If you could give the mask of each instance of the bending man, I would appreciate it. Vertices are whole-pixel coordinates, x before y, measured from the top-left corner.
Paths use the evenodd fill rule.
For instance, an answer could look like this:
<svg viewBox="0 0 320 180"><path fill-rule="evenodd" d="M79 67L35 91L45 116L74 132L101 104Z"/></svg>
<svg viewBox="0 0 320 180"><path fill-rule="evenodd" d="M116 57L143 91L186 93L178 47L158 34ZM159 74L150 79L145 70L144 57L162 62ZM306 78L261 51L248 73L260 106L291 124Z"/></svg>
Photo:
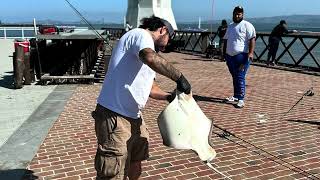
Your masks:
<svg viewBox="0 0 320 180"><path fill-rule="evenodd" d="M146 126L142 117L141 111L144 107L149 97L159 100L166 100L171 101L174 96L161 90L154 82L156 72L169 78L177 84L177 89L182 92L189 94L191 90L191 86L181 72L175 68L165 59L156 52L163 49L167 45L169 38L175 33L169 21L152 16L153 17L142 19L140 27L129 31L121 37L117 45L113 50L108 69L100 94L97 101L97 106L95 110L92 114L95 120L95 129L98 142L98 146L95 158L95 168L97 172L97 179L127 179L138 179L141 173L141 161L145 160L149 157L148 150L148 141L149 137Z"/></svg>

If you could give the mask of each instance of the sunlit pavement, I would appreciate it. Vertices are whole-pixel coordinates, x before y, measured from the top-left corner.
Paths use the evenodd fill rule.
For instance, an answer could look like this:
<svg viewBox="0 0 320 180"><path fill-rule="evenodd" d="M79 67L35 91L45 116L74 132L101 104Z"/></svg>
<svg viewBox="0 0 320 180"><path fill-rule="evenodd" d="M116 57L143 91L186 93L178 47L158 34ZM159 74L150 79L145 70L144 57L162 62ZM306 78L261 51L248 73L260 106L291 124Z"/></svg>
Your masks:
<svg viewBox="0 0 320 180"><path fill-rule="evenodd" d="M303 179L309 178L314 179L320 178L320 104L320 91L319 76L315 76L255 66L250 67L247 78L247 92L244 108L238 109L231 105L223 102L224 98L231 95L233 91L231 78L225 63L220 61L209 61L199 56L174 53L164 54L178 69L180 69L191 83L193 88L193 94L202 110L213 123L233 134L229 136L218 128L214 128L210 139L218 155L211 164L226 176L232 179ZM101 84L93 85L79 85L65 106L63 111L55 122L28 168L30 170L24 179L95 179L95 170L93 166L93 160L96 148L96 143L93 120L90 113L95 107L96 99L101 88ZM143 163L143 170L142 179L223 179L223 176L210 169L200 161L196 154L190 150L178 150L166 147L162 143L156 119L167 103L163 101L156 101L150 99L143 113L150 133L150 159ZM172 91L175 87L175 83L158 74L156 82L166 91ZM312 87L315 95L302 97L305 92Z"/></svg>

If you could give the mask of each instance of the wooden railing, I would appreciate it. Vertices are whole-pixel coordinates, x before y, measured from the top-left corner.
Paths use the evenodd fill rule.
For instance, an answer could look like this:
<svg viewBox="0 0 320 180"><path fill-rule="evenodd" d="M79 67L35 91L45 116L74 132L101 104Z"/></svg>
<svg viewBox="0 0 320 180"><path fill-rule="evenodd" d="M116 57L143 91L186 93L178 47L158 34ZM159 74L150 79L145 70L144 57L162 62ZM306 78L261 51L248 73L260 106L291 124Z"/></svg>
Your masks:
<svg viewBox="0 0 320 180"><path fill-rule="evenodd" d="M276 58L276 62L280 64L289 65L295 67L311 68L316 70L320 70L320 44L319 46L320 38L320 33L295 33L291 34L283 35ZM265 62L268 51L268 39L271 33L257 33L257 37L256 40L258 45L258 43L263 46L256 50L255 53L256 61Z"/></svg>
<svg viewBox="0 0 320 180"><path fill-rule="evenodd" d="M296 33L284 35L279 46L276 58L276 63L281 66L285 66L305 69L315 71L320 71L320 33L306 32L300 32ZM210 44L216 46L219 41L216 33L205 32L197 31L181 31L176 31L172 42L174 45L174 51L181 52L204 53ZM267 59L268 49L268 39L271 33L257 32L255 55L254 60L255 62L266 63ZM124 29L118 28L104 28L112 37L119 38L125 33Z"/></svg>

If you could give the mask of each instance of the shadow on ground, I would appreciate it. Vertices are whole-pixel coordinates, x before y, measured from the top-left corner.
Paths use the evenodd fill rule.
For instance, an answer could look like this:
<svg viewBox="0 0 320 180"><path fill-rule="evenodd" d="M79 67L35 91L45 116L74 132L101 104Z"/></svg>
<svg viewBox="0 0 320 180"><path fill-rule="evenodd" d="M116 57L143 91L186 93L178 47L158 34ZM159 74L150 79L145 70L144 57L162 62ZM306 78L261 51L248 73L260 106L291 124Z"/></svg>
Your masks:
<svg viewBox="0 0 320 180"><path fill-rule="evenodd" d="M229 104L231 103L228 103L224 100L226 99L217 98L213 97L209 97L198 95L193 95L193 97L195 100L196 101L203 101L216 103Z"/></svg>
<svg viewBox="0 0 320 180"><path fill-rule="evenodd" d="M214 59L205 58L199 57L201 58L185 58L182 60L189 61L213 61Z"/></svg>
<svg viewBox="0 0 320 180"><path fill-rule="evenodd" d="M216 103L225 104L233 106L236 108L240 108L235 105L238 103L234 102L227 102L226 99L217 98L213 97L209 97L197 95L193 95L193 97L195 100L195 101L199 102L197 101L202 101Z"/></svg>
<svg viewBox="0 0 320 180"><path fill-rule="evenodd" d="M36 177L34 174L34 171L29 170L25 169L14 169L10 170L0 170L0 179L3 180L32 180L39 179L37 175Z"/></svg>
<svg viewBox="0 0 320 180"><path fill-rule="evenodd" d="M0 87L9 88L7 89L11 89L15 88L13 86L14 77L13 79L13 72L12 75L6 75L1 78L3 79L0 79Z"/></svg>
<svg viewBox="0 0 320 180"><path fill-rule="evenodd" d="M302 123L307 124L316 125L320 126L320 120L301 120L289 119L291 120L286 120L291 122Z"/></svg>

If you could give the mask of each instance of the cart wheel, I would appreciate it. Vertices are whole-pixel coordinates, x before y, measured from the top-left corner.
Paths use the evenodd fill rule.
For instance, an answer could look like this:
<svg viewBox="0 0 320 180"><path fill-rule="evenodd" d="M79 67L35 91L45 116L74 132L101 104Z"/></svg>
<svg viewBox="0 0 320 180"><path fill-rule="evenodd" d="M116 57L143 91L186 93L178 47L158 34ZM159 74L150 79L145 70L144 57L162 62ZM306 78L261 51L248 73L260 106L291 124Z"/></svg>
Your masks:
<svg viewBox="0 0 320 180"><path fill-rule="evenodd" d="M48 85L48 81L46 80L41 80L40 83L42 86L47 86Z"/></svg>

